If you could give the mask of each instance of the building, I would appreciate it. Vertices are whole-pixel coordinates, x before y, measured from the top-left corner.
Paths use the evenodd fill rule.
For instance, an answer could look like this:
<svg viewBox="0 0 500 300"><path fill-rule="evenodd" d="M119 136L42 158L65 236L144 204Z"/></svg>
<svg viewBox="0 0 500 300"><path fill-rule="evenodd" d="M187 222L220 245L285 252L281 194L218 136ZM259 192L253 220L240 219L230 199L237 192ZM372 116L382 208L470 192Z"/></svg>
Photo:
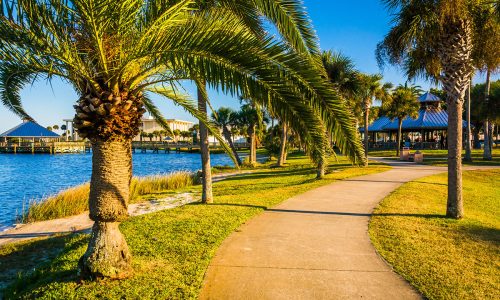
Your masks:
<svg viewBox="0 0 500 300"><path fill-rule="evenodd" d="M165 129L158 124L158 122L152 117L143 117L142 122L141 131L146 134L149 134L155 132L164 131ZM166 119L167 123L172 131L178 130L181 132L185 131L189 131L189 129L193 127L194 123L192 122L174 119ZM138 136L133 140L138 141L142 138ZM159 140L158 136L151 139L154 140Z"/></svg>
<svg viewBox="0 0 500 300"><path fill-rule="evenodd" d="M7 143L14 140L17 143L30 142L32 143L37 142L42 143L57 140L61 137L59 135L49 130L33 121L25 120L22 123L8 130L0 135L1 141Z"/></svg>
<svg viewBox="0 0 500 300"><path fill-rule="evenodd" d="M438 149L446 147L446 142L448 122L448 114L441 106L442 99L435 95L428 92L417 98L421 105L418 118L414 119L407 117L402 124L402 141L405 142L405 146L409 146L418 149ZM369 125L368 129L370 136L370 148L380 148L391 149L396 147L395 142L398 129L398 119L391 120L385 116L381 116ZM360 128L360 132L364 134L364 128ZM463 120L463 127L466 128L466 122Z"/></svg>

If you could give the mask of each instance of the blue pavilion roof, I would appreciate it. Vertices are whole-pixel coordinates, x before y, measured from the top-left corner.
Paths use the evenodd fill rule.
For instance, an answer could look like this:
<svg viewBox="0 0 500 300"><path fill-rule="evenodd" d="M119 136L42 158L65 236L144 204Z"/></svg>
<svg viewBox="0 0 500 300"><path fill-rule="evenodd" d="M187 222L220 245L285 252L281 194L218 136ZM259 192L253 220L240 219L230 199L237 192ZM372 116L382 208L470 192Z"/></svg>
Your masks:
<svg viewBox="0 0 500 300"><path fill-rule="evenodd" d="M429 92L426 92L418 98L419 102L434 102L441 101L441 99L437 96Z"/></svg>
<svg viewBox="0 0 500 300"><path fill-rule="evenodd" d="M41 138L39 137L46 138L44 137L57 138L61 136L53 132L34 122L30 121L25 121L17 126L1 134L0 137L20 137Z"/></svg>
<svg viewBox="0 0 500 300"><path fill-rule="evenodd" d="M409 117L403 120L402 127L403 131L413 130L417 131L424 130L440 130L447 129L448 125L448 115L446 111L439 108L428 108L426 109L422 109L419 111L419 115L417 119L413 119ZM369 131L373 132L388 131L394 131L398 130L398 120L397 118L392 121L386 116L382 116L373 122L369 127ZM463 127L466 127L466 122L462 120L463 124ZM360 132L364 132L364 128L360 128Z"/></svg>

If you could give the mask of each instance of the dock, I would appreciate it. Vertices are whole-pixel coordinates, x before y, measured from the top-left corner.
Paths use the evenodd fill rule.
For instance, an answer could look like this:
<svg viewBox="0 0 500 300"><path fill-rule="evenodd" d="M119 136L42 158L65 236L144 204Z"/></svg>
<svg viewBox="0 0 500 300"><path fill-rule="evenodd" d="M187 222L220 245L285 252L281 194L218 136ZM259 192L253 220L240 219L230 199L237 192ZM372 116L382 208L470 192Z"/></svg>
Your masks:
<svg viewBox="0 0 500 300"><path fill-rule="evenodd" d="M23 154L21 153L32 154L47 154L70 153L90 153L92 149L90 141L85 142L81 141L77 142L72 142L47 142L43 143L37 142L0 143L0 153ZM180 153L184 152L191 153L196 153L200 152L200 144L182 143L152 142L134 142L132 144L132 153L163 153L167 154L172 153ZM223 153L224 149L218 144L211 142L209 146L212 153ZM235 147L238 151L242 150L249 149L249 143L234 143Z"/></svg>

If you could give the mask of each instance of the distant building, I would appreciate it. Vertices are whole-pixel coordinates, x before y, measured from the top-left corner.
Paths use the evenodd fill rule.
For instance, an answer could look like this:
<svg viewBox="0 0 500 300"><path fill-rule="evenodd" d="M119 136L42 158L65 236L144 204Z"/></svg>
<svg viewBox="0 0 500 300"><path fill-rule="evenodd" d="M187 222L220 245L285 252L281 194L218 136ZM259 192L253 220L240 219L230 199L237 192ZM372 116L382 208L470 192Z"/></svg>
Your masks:
<svg viewBox="0 0 500 300"><path fill-rule="evenodd" d="M32 141L30 142L38 141L42 142L61 138L59 135L36 123L36 122L25 120L22 123L11 129L1 134L0 136L4 142L8 141L10 139L17 139L21 141Z"/></svg>
<svg viewBox="0 0 500 300"><path fill-rule="evenodd" d="M152 133L156 131L161 131L166 130L160 126L156 120L152 117L146 117L142 119L142 124L141 128L142 132L147 134ZM189 129L193 127L194 123L192 122L174 119L166 119L167 123L172 131L176 130L183 131L189 131ZM134 140L139 141L141 136L138 136ZM152 140L159 140L156 137ZM149 138L145 139L149 141Z"/></svg>
<svg viewBox="0 0 500 300"><path fill-rule="evenodd" d="M403 120L402 125L402 140L405 144L404 146L412 147L416 149L441 149L446 148L446 141L448 122L448 113L440 107L442 100L436 95L427 92L419 97L420 107L418 118L414 119L408 117ZM392 120L386 116L381 116L370 124L368 130L370 143L369 148L384 148L391 149L396 147L395 141L398 128L398 118ZM466 122L462 120L464 129L467 126ZM364 134L364 128L360 128L359 131Z"/></svg>

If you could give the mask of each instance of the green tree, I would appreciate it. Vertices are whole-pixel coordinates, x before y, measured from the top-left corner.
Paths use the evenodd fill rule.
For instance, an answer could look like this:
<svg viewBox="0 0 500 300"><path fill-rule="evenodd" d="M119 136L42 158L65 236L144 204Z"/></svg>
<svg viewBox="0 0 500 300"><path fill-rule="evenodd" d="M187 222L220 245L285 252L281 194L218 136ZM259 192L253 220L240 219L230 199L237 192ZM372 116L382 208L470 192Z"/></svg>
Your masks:
<svg viewBox="0 0 500 300"><path fill-rule="evenodd" d="M50 131L53 131L53 127L51 126L47 126L46 129Z"/></svg>
<svg viewBox="0 0 500 300"><path fill-rule="evenodd" d="M414 86L400 85L391 93L390 97L386 97L382 104L382 113L391 119L391 121L398 119L398 128L397 139L396 154L399 158L402 133L402 122L408 117L415 119L418 117L420 105L417 98L421 91L419 88Z"/></svg>
<svg viewBox="0 0 500 300"><path fill-rule="evenodd" d="M474 66L481 71L486 72L486 80L484 98L485 100L483 105L487 108L490 96L491 73L495 72L500 66L500 33L500 15L497 13L500 6L499 2L496 5L492 2L485 2L480 5L472 6L471 13L474 20L474 45L472 55L474 62ZM487 114L484 120L484 145L483 159L488 160L492 160L492 140L491 142L493 128L490 120Z"/></svg>
<svg viewBox="0 0 500 300"><path fill-rule="evenodd" d="M480 129L485 126L485 120L489 120L489 125L495 124L498 127L500 123L500 80L491 82L490 87L490 94L486 103L486 96L485 98L486 88L486 83L482 84L478 84L473 87L471 93L471 119L476 126L475 133L478 134ZM492 132L489 130L489 139L485 139L484 145L488 140L491 145L492 143Z"/></svg>
<svg viewBox="0 0 500 300"><path fill-rule="evenodd" d="M173 129L173 135L175 142L179 142L178 141L181 131L179 129L175 129L174 131Z"/></svg>
<svg viewBox="0 0 500 300"><path fill-rule="evenodd" d="M250 146L249 161L250 164L255 164L257 161L256 157L257 141L257 126L261 125L261 120L260 115L257 109L250 104L244 104L239 112L237 112L237 116L235 117L235 121L238 122L239 126L246 128L246 133L248 137Z"/></svg>
<svg viewBox="0 0 500 300"><path fill-rule="evenodd" d="M0 102L20 116L31 118L22 106L19 90L41 76L62 78L73 86L80 97L75 106L74 124L80 136L91 140L93 160L89 199L90 218L95 221L88 247L79 264L80 273L87 278L109 277L120 278L131 274L131 257L126 241L117 226L128 217L127 204L129 199L132 161L131 146L132 140L140 131L142 114L147 110L158 120L165 122L149 95L155 93L174 101L200 120L207 121L206 114L198 110L194 101L176 88L179 80L202 78L209 86L215 86L228 93L257 101L264 106L272 106L274 110L283 110L296 117L296 128L302 128L310 144L323 144L325 127L329 130L342 151L355 162L363 161L362 152L351 117L333 89L326 84L312 56L306 53L318 52L317 39L300 1L285 1L257 0L249 2L213 1L223 8L212 7L202 11L194 1L132 0L60 0L46 1L19 0L1 2L0 19ZM262 30L264 22L264 18L276 25L280 37L273 37ZM215 129L207 122L206 127L222 141Z"/></svg>
<svg viewBox="0 0 500 300"><path fill-rule="evenodd" d="M236 112L232 109L228 107L220 107L216 112L212 113L212 120L217 127L221 130L224 137L228 143L236 159L239 167L241 164L241 160L237 152L233 142L231 128L237 126L237 116Z"/></svg>
<svg viewBox="0 0 500 300"><path fill-rule="evenodd" d="M359 103L362 103L364 114L364 140L366 164L368 163L367 157L368 157L369 136L368 127L370 120L370 110L375 99L383 101L390 96L390 89L393 87L391 83L386 83L382 84L383 75L377 74L371 75L360 73L358 75L359 85L359 89L357 95Z"/></svg>
<svg viewBox="0 0 500 300"><path fill-rule="evenodd" d="M440 81L446 94L448 117L448 189L447 216L458 219L463 217L462 180L462 165L461 161L462 147L462 114L464 98L474 68L473 64L474 28L477 20L473 11L476 7L486 5L496 5L494 1L478 0L446 0L434 1L404 0L384 0L388 7L394 13L393 26L382 42L378 45L377 52L379 63L387 62L400 65L404 68L409 78L422 76Z"/></svg>
<svg viewBox="0 0 500 300"><path fill-rule="evenodd" d="M59 126L58 125L54 125L51 127L55 130L59 130Z"/></svg>

